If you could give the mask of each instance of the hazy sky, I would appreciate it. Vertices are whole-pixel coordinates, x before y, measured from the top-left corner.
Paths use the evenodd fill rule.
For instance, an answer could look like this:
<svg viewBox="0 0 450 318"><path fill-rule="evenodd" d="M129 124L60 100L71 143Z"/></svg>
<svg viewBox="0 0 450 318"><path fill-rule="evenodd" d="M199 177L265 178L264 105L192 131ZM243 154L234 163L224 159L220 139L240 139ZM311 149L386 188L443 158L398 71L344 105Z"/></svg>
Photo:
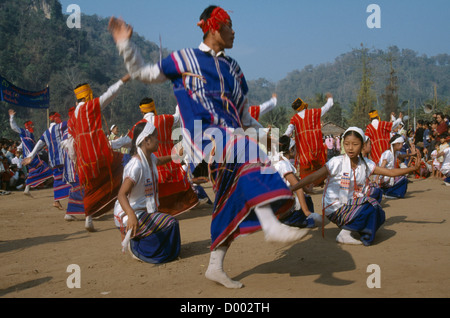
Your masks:
<svg viewBox="0 0 450 318"><path fill-rule="evenodd" d="M236 34L234 48L227 53L237 60L243 70L248 81L262 77L275 82L283 78L290 72L310 64L315 65L331 62L340 55L360 46L361 42L369 49L384 49L394 45L416 51L420 55L433 56L442 53L450 54L450 0L444 0L297 0L189 0L121 0L61 0L63 13L70 14L66 10L70 4L77 4L83 13L89 15L96 14L101 17L120 16L133 26L136 32L153 42L158 43L161 35L163 47L172 50L190 47L198 47L202 38L202 32L196 24L203 9L212 4L218 5L229 11ZM380 9L380 28L368 28L367 19L377 12L366 10L370 4L376 4Z"/></svg>

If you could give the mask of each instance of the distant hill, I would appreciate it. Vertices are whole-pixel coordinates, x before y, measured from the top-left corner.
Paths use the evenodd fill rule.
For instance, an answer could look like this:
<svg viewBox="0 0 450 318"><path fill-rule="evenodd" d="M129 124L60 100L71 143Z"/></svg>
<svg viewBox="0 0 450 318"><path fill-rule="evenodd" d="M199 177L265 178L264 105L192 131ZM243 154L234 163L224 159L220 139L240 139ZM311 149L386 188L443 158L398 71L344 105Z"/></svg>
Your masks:
<svg viewBox="0 0 450 318"><path fill-rule="evenodd" d="M110 86L126 74L123 58L119 56L113 40L107 29L108 19L96 16L82 15L82 28L68 28L66 21L69 15L63 15L60 2L56 0L9 0L0 2L0 74L14 84L28 90L41 90L48 84L50 88L50 111L59 111L66 119L68 109L76 104L73 89L77 84L88 82L93 89L95 96L99 96ZM123 133L142 117L139 111L138 104L142 98L149 96L155 99L158 109L161 113L174 112L176 103L170 83L149 86L133 80L123 88L118 96L105 110L104 117L108 125L117 124ZM45 111L16 107L18 124L30 119L36 123L36 131L41 134L46 128ZM132 40L140 49L146 60L154 62L158 61L160 53L157 45L146 40L135 32ZM0 135L15 137L15 133L10 132L7 115L7 111L12 105L1 102L0 123L1 131ZM163 56L169 55L167 51L163 50Z"/></svg>
<svg viewBox="0 0 450 318"><path fill-rule="evenodd" d="M407 49L400 49L393 45L385 51L381 50L375 50L369 51L369 65L371 69L371 78L374 83L373 88L378 98L378 108L382 105L383 101L380 97L385 93L385 88L388 82L390 68L387 60L388 56L393 56L393 65L398 81L398 96L400 101L410 100L410 107L416 99L416 105L420 105L424 102L434 98L434 85L436 84L438 98L450 105L450 54L441 54L434 57L420 56L414 51ZM301 70L295 70L277 84L277 91L280 96L280 103L289 104L298 97L309 99L313 98L316 93L332 92L337 100L339 100L344 109L348 109L350 104L356 100L361 78L361 52L356 49L336 58L333 63L324 64L314 67L310 65Z"/></svg>
<svg viewBox="0 0 450 318"><path fill-rule="evenodd" d="M49 84L51 95L51 111L58 111L65 117L69 108L75 105L73 89L78 83L89 82L94 90L94 95L98 96L127 72L107 29L108 19L96 16L82 15L82 29L70 29L66 24L67 19L58 0L7 0L0 3L0 74L16 85L28 90L40 90ZM319 107L324 93L332 92L340 108L335 113L346 118L356 98L361 80L361 63L360 52L355 49L336 58L334 62L315 66L310 65L300 70L294 70L276 84L263 78L249 82L250 91L249 98L251 104L257 104L268 100L273 92L277 92L280 110L263 119L263 124L276 124L284 129L291 115L290 105L298 96L310 103L311 107ZM397 73L399 101L409 100L411 108L415 99L417 107L434 98L434 84L436 88L440 107L444 109L450 102L450 56L446 54L428 57L407 49L400 49L394 46L385 51L372 49L369 54L372 72L373 88L378 98L377 108L381 108L383 102L381 98L389 77L389 64L385 61L388 54L394 57L393 66ZM138 103L144 97L149 96L154 98L160 113L173 113L176 103L170 83L148 86L133 80L121 91L119 97L104 111L104 118L109 127L114 122L124 134L141 116L138 110ZM46 128L45 111L16 107L18 122L22 123L27 119L35 120L38 134ZM135 33L133 39L147 61L157 62L160 54L158 45ZM14 137L9 128L7 110L12 106L2 102L0 110L0 135ZM163 48L162 55L166 56L170 53ZM343 125L342 119L336 124Z"/></svg>
<svg viewBox="0 0 450 318"><path fill-rule="evenodd" d="M350 120L353 108L356 103L362 77L362 70L361 49L355 49L350 52L343 54L336 58L334 62L315 66L309 65L300 70L294 70L277 83L273 83L263 78L249 82L249 100L252 105L256 105L268 100L273 92L277 92L279 109L261 119L263 124L274 124L284 130L294 112L290 106L295 99L299 97L309 103L310 107L321 107L325 104L324 95L330 91L334 97L335 105L325 120L341 126L351 124ZM450 115L450 55L442 54L432 57L421 55L409 49L400 49L394 45L385 51L381 50L368 50L368 63L370 70L370 77L373 83L372 88L376 97L376 102L372 108L379 110L383 120L388 120L390 114L385 114L384 110L386 87L389 83L390 71L389 57L392 59L392 64L397 82L398 111L403 111L404 115L410 115L412 127L415 107L417 118L430 119L423 111L422 106L426 103L436 104L436 109Z"/></svg>

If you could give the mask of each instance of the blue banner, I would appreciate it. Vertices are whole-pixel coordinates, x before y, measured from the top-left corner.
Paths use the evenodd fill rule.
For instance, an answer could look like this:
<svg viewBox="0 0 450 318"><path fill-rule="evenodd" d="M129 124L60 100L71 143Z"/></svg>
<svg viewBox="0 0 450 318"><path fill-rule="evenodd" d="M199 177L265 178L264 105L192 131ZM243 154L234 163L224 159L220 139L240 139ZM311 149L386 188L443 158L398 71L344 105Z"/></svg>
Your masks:
<svg viewBox="0 0 450 318"><path fill-rule="evenodd" d="M36 108L44 109L49 108L50 96L48 87L43 90L36 92L28 91L17 87L5 79L0 75L0 100L5 102L19 106L25 107Z"/></svg>

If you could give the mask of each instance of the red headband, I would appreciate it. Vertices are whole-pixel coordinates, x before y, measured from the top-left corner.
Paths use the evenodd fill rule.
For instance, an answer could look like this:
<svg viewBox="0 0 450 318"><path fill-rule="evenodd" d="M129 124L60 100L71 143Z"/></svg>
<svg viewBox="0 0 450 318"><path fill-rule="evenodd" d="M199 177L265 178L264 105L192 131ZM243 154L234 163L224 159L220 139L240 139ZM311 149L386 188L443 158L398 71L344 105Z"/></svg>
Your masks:
<svg viewBox="0 0 450 318"><path fill-rule="evenodd" d="M226 11L219 7L216 7L211 14L210 18L205 22L203 19L196 24L202 29L202 30L205 35L207 32L212 30L217 31L219 30L222 24L226 24L227 22L231 20L230 17Z"/></svg>
<svg viewBox="0 0 450 318"><path fill-rule="evenodd" d="M31 133L34 133L33 123L32 121L28 121L24 123L25 128Z"/></svg>
<svg viewBox="0 0 450 318"><path fill-rule="evenodd" d="M57 118L59 118L60 120L61 116L60 114L56 112L56 113L50 116L49 117L50 120L53 121L57 121Z"/></svg>

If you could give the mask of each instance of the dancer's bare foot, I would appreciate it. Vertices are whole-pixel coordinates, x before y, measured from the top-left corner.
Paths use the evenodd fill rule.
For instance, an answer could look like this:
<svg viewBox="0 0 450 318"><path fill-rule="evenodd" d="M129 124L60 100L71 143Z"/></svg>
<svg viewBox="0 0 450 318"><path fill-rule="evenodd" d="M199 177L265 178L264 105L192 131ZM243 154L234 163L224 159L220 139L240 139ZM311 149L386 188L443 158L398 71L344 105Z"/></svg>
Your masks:
<svg viewBox="0 0 450 318"><path fill-rule="evenodd" d="M58 208L60 210L64 210L64 209L59 201L55 201L53 204L53 207Z"/></svg>

